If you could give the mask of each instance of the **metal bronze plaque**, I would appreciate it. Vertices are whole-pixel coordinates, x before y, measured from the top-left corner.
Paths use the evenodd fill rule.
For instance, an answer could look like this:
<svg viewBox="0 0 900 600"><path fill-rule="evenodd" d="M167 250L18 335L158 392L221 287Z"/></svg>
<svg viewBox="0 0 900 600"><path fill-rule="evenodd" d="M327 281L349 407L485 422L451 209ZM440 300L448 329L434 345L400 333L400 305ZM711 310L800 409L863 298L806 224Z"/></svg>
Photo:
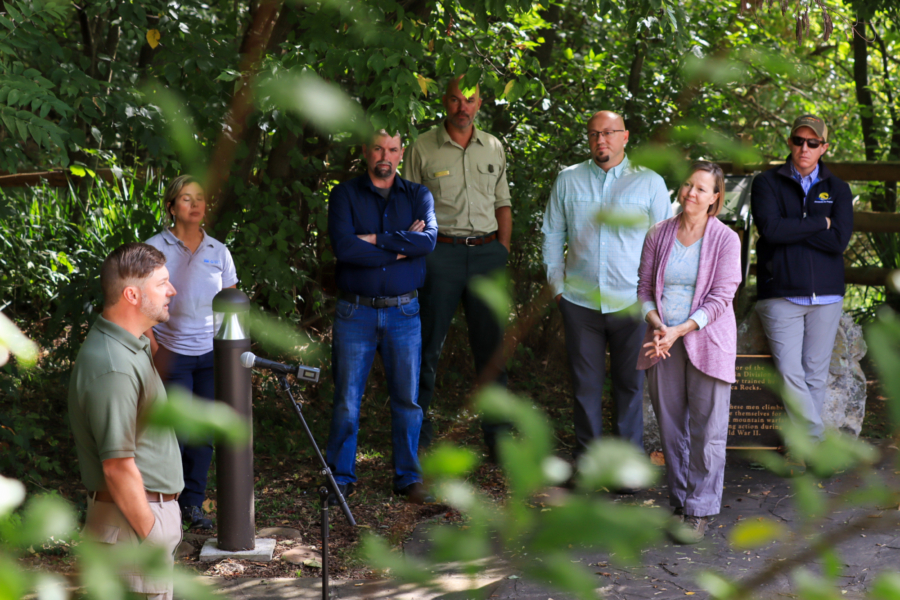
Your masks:
<svg viewBox="0 0 900 600"><path fill-rule="evenodd" d="M732 386L727 449L772 449L782 446L782 441L778 432L780 420L784 418L783 402L770 385L777 383L777 373L770 355L738 355L736 361L736 381Z"/></svg>

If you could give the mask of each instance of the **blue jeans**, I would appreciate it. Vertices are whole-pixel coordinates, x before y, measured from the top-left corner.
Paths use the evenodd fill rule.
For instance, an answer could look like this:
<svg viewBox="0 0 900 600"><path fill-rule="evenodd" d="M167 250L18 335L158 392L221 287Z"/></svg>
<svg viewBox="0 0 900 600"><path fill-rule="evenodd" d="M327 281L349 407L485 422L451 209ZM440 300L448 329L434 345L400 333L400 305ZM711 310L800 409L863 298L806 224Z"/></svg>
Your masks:
<svg viewBox="0 0 900 600"><path fill-rule="evenodd" d="M213 351L199 356L190 356L178 354L160 346L155 361L159 365L164 384L169 391L174 386L179 386L198 399L212 401L214 397ZM179 498L179 503L182 507L189 506L201 506L205 498L207 479L213 453L213 440L209 439L197 445L186 445L179 439L185 487Z"/></svg>
<svg viewBox="0 0 900 600"><path fill-rule="evenodd" d="M423 413L417 402L421 356L421 330L418 299L413 299L410 303L402 306L377 309L338 300L333 330L332 367L335 386L332 421L326 452L326 460L337 482L343 484L356 481L355 465L361 401L376 351L381 354L388 385L391 403L394 487L402 488L421 480L417 451Z"/></svg>

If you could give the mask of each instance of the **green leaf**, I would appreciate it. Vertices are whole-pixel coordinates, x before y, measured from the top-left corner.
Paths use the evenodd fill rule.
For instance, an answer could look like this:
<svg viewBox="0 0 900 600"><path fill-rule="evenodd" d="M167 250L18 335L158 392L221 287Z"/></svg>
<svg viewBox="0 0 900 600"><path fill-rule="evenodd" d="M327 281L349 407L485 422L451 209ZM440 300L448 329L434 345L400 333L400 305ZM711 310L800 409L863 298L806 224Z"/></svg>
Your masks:
<svg viewBox="0 0 900 600"><path fill-rule="evenodd" d="M508 290L508 279L505 272L499 272L491 276L474 276L469 285L476 296L489 307L495 318L501 327L505 327L509 320L511 299Z"/></svg>
<svg viewBox="0 0 900 600"><path fill-rule="evenodd" d="M578 486L586 490L629 488L643 488L650 487L657 477L657 472L644 453L632 443L617 439L594 440L578 460Z"/></svg>
<svg viewBox="0 0 900 600"><path fill-rule="evenodd" d="M872 600L900 600L900 573L893 571L886 571L878 575L869 589L869 598Z"/></svg>
<svg viewBox="0 0 900 600"><path fill-rule="evenodd" d="M741 521L732 528L728 535L729 541L733 546L739 549L749 549L758 548L769 544L784 537L786 533L784 525L763 517Z"/></svg>
<svg viewBox="0 0 900 600"><path fill-rule="evenodd" d="M232 445L239 445L247 442L250 438L250 424L229 406L219 401L212 402L194 399L186 392L174 387L168 396L168 402L155 402L147 420L153 426L173 429L180 439L187 441L202 441L211 437L224 443Z"/></svg>
<svg viewBox="0 0 900 600"><path fill-rule="evenodd" d="M738 587L731 581L721 574L709 571L704 571L697 576L697 581L700 586L710 593L710 595L718 600L726 600L734 596L738 592Z"/></svg>
<svg viewBox="0 0 900 600"><path fill-rule="evenodd" d="M39 349L37 345L26 337L10 319L4 314L0 312L0 366L6 363L10 354L16 357L20 365L25 368L32 368L36 363Z"/></svg>
<svg viewBox="0 0 900 600"><path fill-rule="evenodd" d="M360 141L368 140L371 135L371 129L366 122L362 109L356 101L352 100L339 88L333 84L326 82L311 72L291 72L260 78L257 88L260 97L277 109L293 112L302 118L307 120L320 131L326 133L349 132L355 134Z"/></svg>
<svg viewBox="0 0 900 600"><path fill-rule="evenodd" d="M0 517L4 517L21 504L25 497L25 487L21 482L0 475Z"/></svg>
<svg viewBox="0 0 900 600"><path fill-rule="evenodd" d="M478 457L470 450L445 443L440 443L433 448L422 458L421 465L423 473L426 479L433 480L456 477L463 477L471 471L478 463Z"/></svg>

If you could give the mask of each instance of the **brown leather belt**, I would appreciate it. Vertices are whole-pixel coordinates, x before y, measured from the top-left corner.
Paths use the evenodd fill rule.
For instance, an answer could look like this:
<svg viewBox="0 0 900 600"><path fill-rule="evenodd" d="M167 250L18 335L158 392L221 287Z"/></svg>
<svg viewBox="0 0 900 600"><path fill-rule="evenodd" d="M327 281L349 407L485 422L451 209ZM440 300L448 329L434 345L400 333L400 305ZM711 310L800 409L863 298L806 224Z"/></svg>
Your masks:
<svg viewBox="0 0 900 600"><path fill-rule="evenodd" d="M453 244L463 244L467 246L481 246L492 242L497 239L497 232L493 232L482 236L456 237L437 235L437 242Z"/></svg>
<svg viewBox="0 0 900 600"><path fill-rule="evenodd" d="M146 497L148 502L168 502L177 499L180 494L162 494L145 490ZM100 502L114 502L112 495L107 491L99 491L97 492L89 492L89 496L93 494L93 500Z"/></svg>

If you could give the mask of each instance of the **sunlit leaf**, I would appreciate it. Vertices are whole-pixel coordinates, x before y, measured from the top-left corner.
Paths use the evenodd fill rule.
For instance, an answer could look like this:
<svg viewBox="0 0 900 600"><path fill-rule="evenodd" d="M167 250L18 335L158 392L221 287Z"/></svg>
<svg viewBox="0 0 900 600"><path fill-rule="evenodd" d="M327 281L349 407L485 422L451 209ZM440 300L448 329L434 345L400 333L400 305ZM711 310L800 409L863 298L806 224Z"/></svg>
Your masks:
<svg viewBox="0 0 900 600"><path fill-rule="evenodd" d="M579 459L578 466L578 486L584 489L593 490L601 488L613 489L624 488L647 488L655 481L658 471L651 463L643 451L630 442L618 439L602 439L593 441Z"/></svg>
<svg viewBox="0 0 900 600"><path fill-rule="evenodd" d="M765 518L743 520L735 525L728 534L729 542L735 547L741 549L751 549L760 547L782 538L786 532L783 525Z"/></svg>
<svg viewBox="0 0 900 600"><path fill-rule="evenodd" d="M454 477L462 477L469 473L477 464L478 458L471 450L446 443L441 443L431 448L421 461L421 465L424 476L429 479L438 479Z"/></svg>
<svg viewBox="0 0 900 600"><path fill-rule="evenodd" d="M158 45L161 38L160 32L156 29L149 29L146 34L146 38L147 42L152 49L155 49Z"/></svg>
<svg viewBox="0 0 900 600"><path fill-rule="evenodd" d="M34 586L37 598L37 600L69 600L69 595L68 584L67 580L60 576L43 572L37 579Z"/></svg>
<svg viewBox="0 0 900 600"><path fill-rule="evenodd" d="M20 365L25 368L33 367L36 363L38 355L39 347L25 336L13 322L4 314L0 312L0 366L6 363L8 359L9 353L16 357Z"/></svg>
<svg viewBox="0 0 900 600"><path fill-rule="evenodd" d="M41 495L30 501L23 512L22 524L18 532L16 543L21 546L39 545L53 537L59 538L70 534L74 531L77 521L72 507L68 502L57 496L47 495Z"/></svg>
<svg viewBox="0 0 900 600"><path fill-rule="evenodd" d="M25 497L25 487L21 482L0 475L0 517L4 516L20 505Z"/></svg>

